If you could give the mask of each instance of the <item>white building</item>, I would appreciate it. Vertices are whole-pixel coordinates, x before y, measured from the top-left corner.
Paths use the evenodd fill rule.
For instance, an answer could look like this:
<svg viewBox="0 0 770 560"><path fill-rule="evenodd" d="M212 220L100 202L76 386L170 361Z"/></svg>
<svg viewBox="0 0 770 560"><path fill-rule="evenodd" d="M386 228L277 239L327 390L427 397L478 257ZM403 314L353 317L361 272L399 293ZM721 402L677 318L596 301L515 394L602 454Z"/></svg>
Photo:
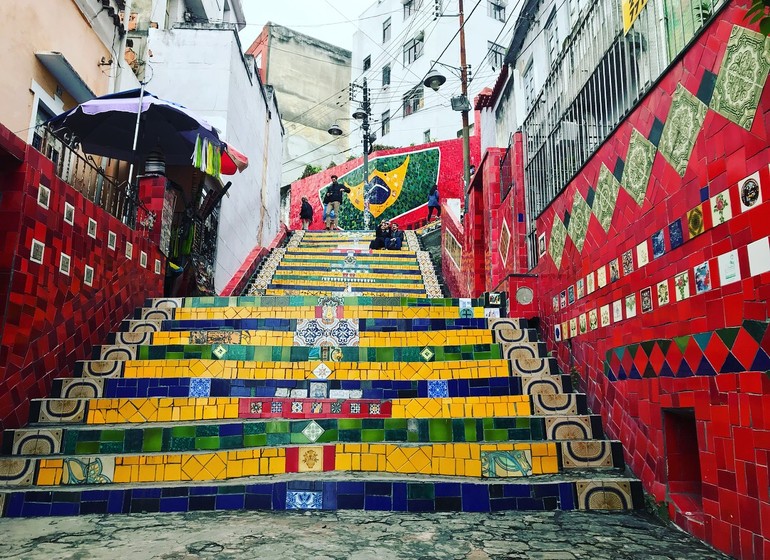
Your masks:
<svg viewBox="0 0 770 560"><path fill-rule="evenodd" d="M263 86L253 57L244 55L238 32L245 24L240 0L134 0L135 9L143 5L152 11L137 11L139 29L132 35L139 62L137 71L147 82L147 90L158 96L183 104L217 128L221 137L243 152L249 159L249 166L244 172L225 178L233 183L221 205L215 267L215 287L218 293L237 271L250 251L257 245L267 246L279 231L279 223L282 148L284 132L275 95L271 88Z"/></svg>
<svg viewBox="0 0 770 560"><path fill-rule="evenodd" d="M378 0L359 16L358 29L354 36L352 55L353 78L360 85L365 77L371 93L372 130L376 135L378 144L400 146L459 137L462 125L460 113L451 109L450 98L461 93L459 72L460 60L458 0ZM474 11L475 2L466 0L464 4L466 47L466 64L470 65L471 79L468 90L469 101L485 87L490 86L504 63L506 47L504 43L515 19L506 0L481 0ZM433 60L458 69L454 70L438 64L434 66L448 79L437 93L423 86L423 81L432 65ZM353 132L349 140L353 146L360 143L360 135ZM437 4L443 17L435 18Z"/></svg>

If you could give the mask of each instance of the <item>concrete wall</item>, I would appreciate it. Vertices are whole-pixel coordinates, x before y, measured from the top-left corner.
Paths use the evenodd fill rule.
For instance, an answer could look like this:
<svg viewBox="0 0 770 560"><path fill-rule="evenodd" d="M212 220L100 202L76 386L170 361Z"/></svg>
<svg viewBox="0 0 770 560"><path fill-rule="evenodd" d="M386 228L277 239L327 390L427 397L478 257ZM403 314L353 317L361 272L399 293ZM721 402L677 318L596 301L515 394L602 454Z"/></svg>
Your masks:
<svg viewBox="0 0 770 560"><path fill-rule="evenodd" d="M54 113L70 108L76 103L68 94L57 95L57 82L35 57L35 52L50 51L61 52L80 76L96 95L101 95L109 92L110 74L115 67L97 65L103 56L107 59L113 58L109 49L94 30L74 0L60 0L43 5L26 2L0 2L0 20L3 30L0 34L0 66L3 70L3 86L0 90L0 121L26 141L31 139L30 127L37 109L38 100L42 99ZM105 11L99 19L108 18Z"/></svg>
<svg viewBox="0 0 770 560"><path fill-rule="evenodd" d="M266 83L274 87L280 102L281 115L286 129L283 156L284 165L282 183L287 184L299 178L307 163L325 168L332 160L339 164L347 158L348 153L340 155L348 146L348 141L344 136L337 140L328 134L329 127L336 122L347 134L350 124L350 112L347 103L350 78L350 52L279 25L269 23L247 52L256 56L262 52L262 73Z"/></svg>
<svg viewBox="0 0 770 560"><path fill-rule="evenodd" d="M233 182L229 196L222 201L214 287L219 291L226 285L255 246L268 244L278 231L279 197L280 186L278 172L282 142L282 130L274 99L267 99L253 67L244 62L235 32L226 26L192 25L168 30L150 30L149 45L152 52L153 77L147 89L160 97L172 99L188 107L220 130L221 136L248 156L250 165L244 172L225 179Z"/></svg>

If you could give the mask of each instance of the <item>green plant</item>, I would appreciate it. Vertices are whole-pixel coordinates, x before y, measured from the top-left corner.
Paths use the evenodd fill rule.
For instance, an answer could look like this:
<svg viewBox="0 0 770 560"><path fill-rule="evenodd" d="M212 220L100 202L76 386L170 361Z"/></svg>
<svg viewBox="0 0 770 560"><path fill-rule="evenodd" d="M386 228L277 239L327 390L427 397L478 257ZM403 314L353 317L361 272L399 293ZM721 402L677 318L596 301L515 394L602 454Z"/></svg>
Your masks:
<svg viewBox="0 0 770 560"><path fill-rule="evenodd" d="M766 35L770 35L770 0L751 0L751 6L743 18L749 20L750 24L759 23L759 29L762 34Z"/></svg>
<svg viewBox="0 0 770 560"><path fill-rule="evenodd" d="M320 166L314 166L310 164L307 164L300 178L301 179L308 177L320 172L322 170Z"/></svg>
<svg viewBox="0 0 770 560"><path fill-rule="evenodd" d="M330 169L336 167L337 164L333 161L335 160L331 160L328 166L327 165L327 169Z"/></svg>

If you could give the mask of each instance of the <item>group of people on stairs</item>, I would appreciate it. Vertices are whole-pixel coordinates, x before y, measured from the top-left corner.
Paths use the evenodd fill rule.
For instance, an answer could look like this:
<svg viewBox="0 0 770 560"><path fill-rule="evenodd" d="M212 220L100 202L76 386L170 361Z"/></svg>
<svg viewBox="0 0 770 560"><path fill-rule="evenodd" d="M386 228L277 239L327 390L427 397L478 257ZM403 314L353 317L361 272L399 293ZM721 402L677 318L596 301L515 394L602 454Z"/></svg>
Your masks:
<svg viewBox="0 0 770 560"><path fill-rule="evenodd" d="M343 193L351 193L350 188L337 182L339 176L331 175L332 183L327 189L323 199L324 209L324 220L325 230L336 230L340 207L343 199ZM403 231L398 231L398 225L384 220L375 230L376 236L371 245L378 245L371 249L392 249L387 241L392 241L394 245L398 245L397 249L401 248L403 237ZM430 221L434 212L437 218L441 216L440 199L438 185L433 185L429 191L427 204L428 210L427 220ZM302 223L302 230L308 230L313 220L313 208L306 196L302 198L299 217ZM386 232L389 237L384 237Z"/></svg>

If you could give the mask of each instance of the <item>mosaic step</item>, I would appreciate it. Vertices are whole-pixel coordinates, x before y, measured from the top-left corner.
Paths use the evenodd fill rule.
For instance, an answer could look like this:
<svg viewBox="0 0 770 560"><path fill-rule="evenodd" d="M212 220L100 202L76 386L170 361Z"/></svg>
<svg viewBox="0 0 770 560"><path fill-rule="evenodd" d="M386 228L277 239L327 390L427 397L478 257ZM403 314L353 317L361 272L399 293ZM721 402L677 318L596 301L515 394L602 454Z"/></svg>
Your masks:
<svg viewBox="0 0 770 560"><path fill-rule="evenodd" d="M281 361L240 361L237 353L232 355L235 359L229 359L227 354L223 352L221 359L199 359L195 358L154 360L107 360L81 361L76 364L74 376L81 377L112 378L116 377L139 378L204 377L230 379L258 379L323 380L327 379L346 380L445 380L466 378L471 379L491 377L526 376L544 376L556 374L553 359L529 359L523 360L487 359L417 362L404 361L360 362L306 361L301 362Z"/></svg>
<svg viewBox="0 0 770 560"><path fill-rule="evenodd" d="M463 481L448 478L416 481L409 477L387 479L380 476L354 480L314 476L285 475L267 482L247 484L189 485L179 484L136 488L110 487L67 487L65 491L26 490L0 494L0 513L7 517L49 516L229 510L355 510L408 512L494 512L508 510L625 510L637 508L644 502L641 482L619 477L582 477L571 480L560 474L560 480L537 482L519 479L505 482Z"/></svg>
<svg viewBox="0 0 770 560"><path fill-rule="evenodd" d="M623 465L614 465L611 446L581 446L592 455L598 452L600 458L560 461L562 445L555 442L515 443L440 443L432 444L358 443L341 443L322 445L257 447L246 449L119 455L101 454L97 456L72 455L62 458L30 457L0 458L0 480L7 487L49 487L94 484L102 485L171 482L210 482L295 473L344 471L487 478L537 477L541 475L557 474L570 469L617 469Z"/></svg>
<svg viewBox="0 0 770 560"><path fill-rule="evenodd" d="M327 381L263 379L255 380L197 378L188 377L155 379L151 378L60 378L53 381L51 398L87 398L194 397L275 397L348 399L359 398L378 400L438 397L456 397L572 393L571 377L567 375L550 376L520 376L468 379L405 381L383 380L368 381L356 380L333 380Z"/></svg>
<svg viewBox="0 0 770 560"><path fill-rule="evenodd" d="M175 298L162 298L146 299L144 308L163 308L192 307L197 308L220 307L244 307L248 306L263 307L287 307L292 306L309 307L340 306L347 307L360 305L380 307L384 306L423 307L459 307L461 301L467 301L467 305L474 307L482 307L486 306L484 298L478 298L463 300L456 298L436 298L432 299L412 297L327 297L309 296L276 297L270 296L233 296L229 297L211 296L203 297ZM516 319L499 320L501 324L509 324Z"/></svg>
<svg viewBox="0 0 770 560"><path fill-rule="evenodd" d="M602 440L601 426L591 419L591 439L580 439L580 431L554 429L554 425L547 426L545 417L429 419L358 418L303 420L278 419L196 423L127 426L122 424L102 426L64 425L53 428L26 428L6 431L2 452L7 455L106 454L222 450L279 445L362 442L367 443L465 443L536 442L559 436L558 443L561 464L584 464L602 461L599 466L611 466L603 460L611 453L613 466L622 467L622 450L619 443Z"/></svg>
<svg viewBox="0 0 770 560"><path fill-rule="evenodd" d="M387 401L377 401L370 399L315 399L268 397L213 397L103 398L33 399L30 405L30 422L44 424L75 423L98 424L212 420L248 418L393 418L482 418L492 416L512 417L538 415L555 417L545 422L551 428L573 426L577 430L583 430L582 438L591 438L591 418L586 416L585 395L571 394L510 395L496 396L394 399Z"/></svg>
<svg viewBox="0 0 770 560"><path fill-rule="evenodd" d="M240 344L258 346L270 345L283 346L316 344L325 333L319 330L318 337L297 336L296 329L276 330L212 330L145 332L121 332L109 334L107 341L108 345L127 345L214 344L218 343L229 344ZM489 344L493 342L492 331L478 329L402 332L362 331L360 322L353 325L358 331L358 347L367 348L409 346L433 346ZM546 351L541 342L523 342L520 344L537 345L539 355L544 355Z"/></svg>

